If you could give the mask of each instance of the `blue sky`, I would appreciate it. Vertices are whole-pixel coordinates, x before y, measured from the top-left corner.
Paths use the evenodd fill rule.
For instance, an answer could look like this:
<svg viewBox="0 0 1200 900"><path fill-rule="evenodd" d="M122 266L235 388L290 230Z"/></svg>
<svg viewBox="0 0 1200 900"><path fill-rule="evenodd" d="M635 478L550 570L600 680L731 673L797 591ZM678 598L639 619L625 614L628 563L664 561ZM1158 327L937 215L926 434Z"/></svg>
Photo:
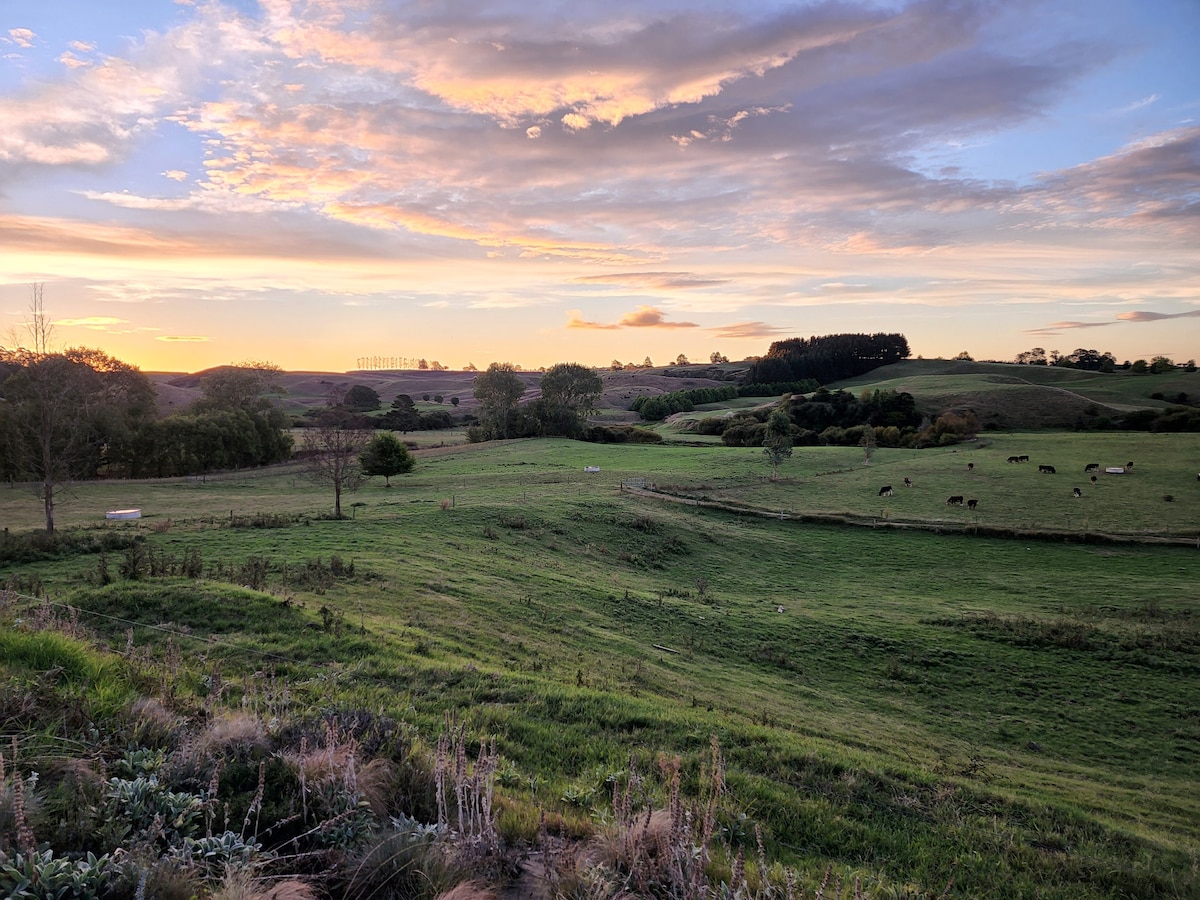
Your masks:
<svg viewBox="0 0 1200 900"><path fill-rule="evenodd" d="M773 339L848 331L903 331L917 355L1010 359L1022 350L1096 348L1123 359L1200 356L1200 2L1193 0L946 0L798 3L522 3L269 0L91 3L49 0L0 12L0 334L21 327L33 282L40 282L61 343L97 347L146 369L188 370L260 358L292 369L349 370L364 355L423 357L454 367L505 360L532 367L568 360L590 363L760 355Z"/></svg>

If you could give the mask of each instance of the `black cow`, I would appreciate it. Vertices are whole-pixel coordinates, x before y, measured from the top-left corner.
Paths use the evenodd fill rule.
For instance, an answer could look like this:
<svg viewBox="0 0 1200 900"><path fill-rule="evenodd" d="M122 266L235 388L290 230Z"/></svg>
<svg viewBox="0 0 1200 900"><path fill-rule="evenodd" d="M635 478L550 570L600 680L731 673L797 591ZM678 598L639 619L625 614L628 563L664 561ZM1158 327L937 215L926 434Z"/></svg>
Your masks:
<svg viewBox="0 0 1200 900"><path fill-rule="evenodd" d="M1090 463L1085 465L1085 474L1093 472L1097 472L1099 469L1099 463Z"/></svg>
<svg viewBox="0 0 1200 900"><path fill-rule="evenodd" d="M1128 471L1132 470L1134 464L1131 460L1125 464L1125 470Z"/></svg>
<svg viewBox="0 0 1200 900"><path fill-rule="evenodd" d="M1018 458L1018 462L1029 462L1031 458L1027 455L1020 455Z"/></svg>
<svg viewBox="0 0 1200 900"><path fill-rule="evenodd" d="M1082 497L1082 490L1078 487L1073 487L1073 497L1078 498Z"/></svg>
<svg viewBox="0 0 1200 900"><path fill-rule="evenodd" d="M967 465L967 471L969 472L973 471L974 465L971 461Z"/></svg>
<svg viewBox="0 0 1200 900"><path fill-rule="evenodd" d="M887 485L879 488L878 496L893 496L893 489L891 485Z"/></svg>
<svg viewBox="0 0 1200 900"><path fill-rule="evenodd" d="M1013 455L1007 458L1007 463L1018 463L1020 460L1019 456Z"/></svg>
<svg viewBox="0 0 1200 900"><path fill-rule="evenodd" d="M906 488L910 488L913 486L910 478L906 476L903 480L903 483ZM1200 480L1200 475L1198 475L1198 480Z"/></svg>
<svg viewBox="0 0 1200 900"><path fill-rule="evenodd" d="M1054 466L1050 465L1039 465L1039 473L1050 474L1056 474L1056 470Z"/></svg>
<svg viewBox="0 0 1200 900"><path fill-rule="evenodd" d="M1095 486L1097 484L1098 480L1097 476L1093 475L1092 475L1090 479L1091 483ZM1200 480L1200 476L1198 476L1198 480Z"/></svg>
<svg viewBox="0 0 1200 900"><path fill-rule="evenodd" d="M953 505L962 506L964 502L964 497L961 495L955 495L948 498L947 505Z"/></svg>
<svg viewBox="0 0 1200 900"><path fill-rule="evenodd" d="M967 499L967 508L970 510L975 510L978 503L978 499Z"/></svg>

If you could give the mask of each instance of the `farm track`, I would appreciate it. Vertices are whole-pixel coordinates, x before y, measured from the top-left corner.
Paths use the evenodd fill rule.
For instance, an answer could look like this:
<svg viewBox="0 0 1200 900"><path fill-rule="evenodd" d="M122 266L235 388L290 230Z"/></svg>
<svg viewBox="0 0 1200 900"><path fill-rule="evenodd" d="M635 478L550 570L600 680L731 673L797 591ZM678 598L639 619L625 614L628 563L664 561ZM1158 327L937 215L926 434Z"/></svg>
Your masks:
<svg viewBox="0 0 1200 900"><path fill-rule="evenodd" d="M861 528L922 531L938 534L948 534L1041 541L1060 541L1067 543L1200 547L1200 535L1192 537L1181 535L1139 535L1094 531L1073 531L1042 529L1023 529L1011 527L973 524L960 524L919 520L884 519L876 516L860 516L848 512L839 514L770 510L745 504L733 504L654 489L621 485L620 492L647 499L655 499L747 516L806 524L840 525Z"/></svg>

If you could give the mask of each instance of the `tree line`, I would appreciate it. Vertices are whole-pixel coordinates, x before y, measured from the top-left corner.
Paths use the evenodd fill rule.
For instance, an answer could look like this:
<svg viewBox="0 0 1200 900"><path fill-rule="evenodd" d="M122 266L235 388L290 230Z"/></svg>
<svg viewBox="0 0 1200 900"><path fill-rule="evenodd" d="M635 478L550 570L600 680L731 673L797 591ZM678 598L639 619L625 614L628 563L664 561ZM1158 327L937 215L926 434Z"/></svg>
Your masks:
<svg viewBox="0 0 1200 900"><path fill-rule="evenodd" d="M881 366L901 361L910 355L909 343L901 333L848 333L806 338L792 338L771 343L767 354L752 362L745 379L746 383L770 383L811 379L823 384L858 376Z"/></svg>

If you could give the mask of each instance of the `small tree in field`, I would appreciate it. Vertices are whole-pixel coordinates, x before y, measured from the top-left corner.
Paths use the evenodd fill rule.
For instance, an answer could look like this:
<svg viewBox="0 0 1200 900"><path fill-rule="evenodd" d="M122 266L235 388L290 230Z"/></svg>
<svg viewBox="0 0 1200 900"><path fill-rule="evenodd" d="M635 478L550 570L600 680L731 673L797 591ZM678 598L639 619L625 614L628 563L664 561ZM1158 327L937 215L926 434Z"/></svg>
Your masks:
<svg viewBox="0 0 1200 900"><path fill-rule="evenodd" d="M865 465L870 465L872 457L876 448L876 441L875 428L868 423L863 426L863 434L859 444L864 449Z"/></svg>
<svg viewBox="0 0 1200 900"><path fill-rule="evenodd" d="M320 424L306 431L304 438L302 461L305 467L307 476L315 483L333 487L335 495L334 516L339 519L343 518L341 507L342 492L355 492L362 484L365 478L359 457L370 439L370 432L343 427L343 421L331 411L320 419Z"/></svg>
<svg viewBox="0 0 1200 900"><path fill-rule="evenodd" d="M394 475L405 474L413 469L415 461L405 445L393 433L385 432L376 435L365 447L359 458L363 473L368 476L384 475L386 486L390 487L390 477Z"/></svg>
<svg viewBox="0 0 1200 900"><path fill-rule="evenodd" d="M791 431L792 424L787 414L782 409L776 409L771 415L766 424L766 430L763 442L764 453L770 461L773 467L772 481L777 480L778 466L783 460L791 457L793 441Z"/></svg>

